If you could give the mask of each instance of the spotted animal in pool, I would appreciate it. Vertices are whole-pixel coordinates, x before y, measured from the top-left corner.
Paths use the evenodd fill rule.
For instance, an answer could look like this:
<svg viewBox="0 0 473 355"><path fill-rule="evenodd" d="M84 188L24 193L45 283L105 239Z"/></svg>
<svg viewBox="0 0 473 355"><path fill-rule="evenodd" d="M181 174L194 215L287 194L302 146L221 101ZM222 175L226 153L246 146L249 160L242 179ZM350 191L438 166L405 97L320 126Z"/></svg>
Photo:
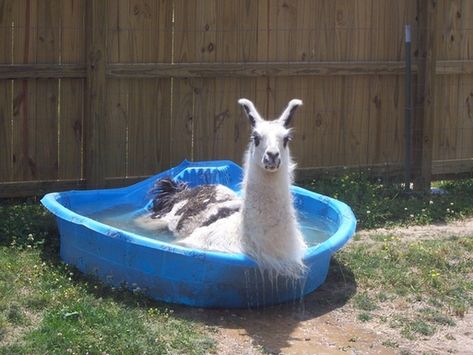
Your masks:
<svg viewBox="0 0 473 355"><path fill-rule="evenodd" d="M198 228L210 226L218 221L229 217L238 212L241 206L241 199L234 191L223 185L201 185L193 188L189 187L186 183L173 181L170 177L156 181L154 188L150 191L154 196L151 214L151 221L147 221L149 226L166 226L177 238L181 238L190 235Z"/></svg>

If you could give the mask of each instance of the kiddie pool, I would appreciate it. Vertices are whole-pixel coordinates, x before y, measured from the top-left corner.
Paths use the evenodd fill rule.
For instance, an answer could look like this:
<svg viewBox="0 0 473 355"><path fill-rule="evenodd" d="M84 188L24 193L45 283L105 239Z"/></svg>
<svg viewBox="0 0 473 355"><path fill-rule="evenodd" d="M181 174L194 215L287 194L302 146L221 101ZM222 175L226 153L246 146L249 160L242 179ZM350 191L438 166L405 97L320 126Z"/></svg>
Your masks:
<svg viewBox="0 0 473 355"><path fill-rule="evenodd" d="M296 281L280 277L272 279L258 269L254 261L242 254L230 254L185 248L168 242L153 239L99 222L91 217L113 206L122 205L135 214L150 206L150 197L148 193L157 179L167 177L186 182L191 186L207 183L222 183L238 192L243 170L232 161L183 162L178 166L128 187L114 189L75 191L47 194L40 202L56 216L60 237L60 255L63 261L76 267L84 273L93 275L109 285L137 290L156 300L199 307L217 307L240 308L265 306L300 299L320 286L326 279L331 255L345 244L355 232L356 220L350 208L342 202L293 186L294 198L296 209L307 217L315 216L324 220L331 235L326 240L308 249L304 261L308 269L306 277Z"/></svg>

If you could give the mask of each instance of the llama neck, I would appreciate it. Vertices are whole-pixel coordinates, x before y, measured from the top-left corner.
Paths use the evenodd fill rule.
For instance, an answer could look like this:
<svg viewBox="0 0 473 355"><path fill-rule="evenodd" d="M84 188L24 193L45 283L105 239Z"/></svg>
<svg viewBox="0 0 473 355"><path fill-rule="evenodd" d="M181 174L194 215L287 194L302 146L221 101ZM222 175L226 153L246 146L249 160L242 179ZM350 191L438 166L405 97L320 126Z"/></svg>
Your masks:
<svg viewBox="0 0 473 355"><path fill-rule="evenodd" d="M243 225L249 228L254 228L263 229L267 231L276 229L289 227L295 221L294 214L294 210L290 188L292 181L292 172L289 164L286 164L277 171L272 173L265 171L250 159L248 157L245 166L245 174L243 182L243 190L244 196L242 210Z"/></svg>
<svg viewBox="0 0 473 355"><path fill-rule="evenodd" d="M244 190L245 198L261 200L261 197L272 199L273 197L280 199L281 197L290 198L290 187L292 180L288 171L284 167L275 172L269 172L265 171L260 167L249 161L249 165L246 170L244 180Z"/></svg>

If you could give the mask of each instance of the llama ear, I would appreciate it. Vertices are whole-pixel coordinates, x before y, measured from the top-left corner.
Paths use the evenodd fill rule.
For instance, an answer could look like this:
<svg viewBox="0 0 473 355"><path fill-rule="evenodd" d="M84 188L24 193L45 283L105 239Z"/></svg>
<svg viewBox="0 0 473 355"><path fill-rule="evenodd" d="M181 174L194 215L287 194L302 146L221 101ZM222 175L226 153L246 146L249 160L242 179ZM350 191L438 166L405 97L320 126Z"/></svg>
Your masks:
<svg viewBox="0 0 473 355"><path fill-rule="evenodd" d="M297 99L292 99L288 104L288 105L281 115L279 119L279 120L283 125L286 128L288 128L292 121L295 112L298 106L300 106L304 103L301 100Z"/></svg>
<svg viewBox="0 0 473 355"><path fill-rule="evenodd" d="M254 105L250 100L243 98L242 98L238 100L238 103L243 107L252 127L256 127L255 126L257 122L262 120L261 116L260 115L256 109Z"/></svg>

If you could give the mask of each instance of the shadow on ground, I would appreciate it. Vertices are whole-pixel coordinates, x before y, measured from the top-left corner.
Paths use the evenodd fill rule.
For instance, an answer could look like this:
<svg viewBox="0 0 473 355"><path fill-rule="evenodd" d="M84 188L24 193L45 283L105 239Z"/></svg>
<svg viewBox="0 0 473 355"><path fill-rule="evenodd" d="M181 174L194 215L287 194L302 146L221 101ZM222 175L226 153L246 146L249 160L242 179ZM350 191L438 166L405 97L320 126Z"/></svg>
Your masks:
<svg viewBox="0 0 473 355"><path fill-rule="evenodd" d="M175 315L203 322L210 326L234 330L251 338L252 345L271 353L280 353L282 349L290 347L292 342L310 340L309 332L306 339L300 339L301 331L294 332L302 323L322 316L345 305L356 292L356 283L353 273L343 265L338 262L336 258L332 258L328 278L323 285L300 301L265 308L255 309L203 309L176 307Z"/></svg>

